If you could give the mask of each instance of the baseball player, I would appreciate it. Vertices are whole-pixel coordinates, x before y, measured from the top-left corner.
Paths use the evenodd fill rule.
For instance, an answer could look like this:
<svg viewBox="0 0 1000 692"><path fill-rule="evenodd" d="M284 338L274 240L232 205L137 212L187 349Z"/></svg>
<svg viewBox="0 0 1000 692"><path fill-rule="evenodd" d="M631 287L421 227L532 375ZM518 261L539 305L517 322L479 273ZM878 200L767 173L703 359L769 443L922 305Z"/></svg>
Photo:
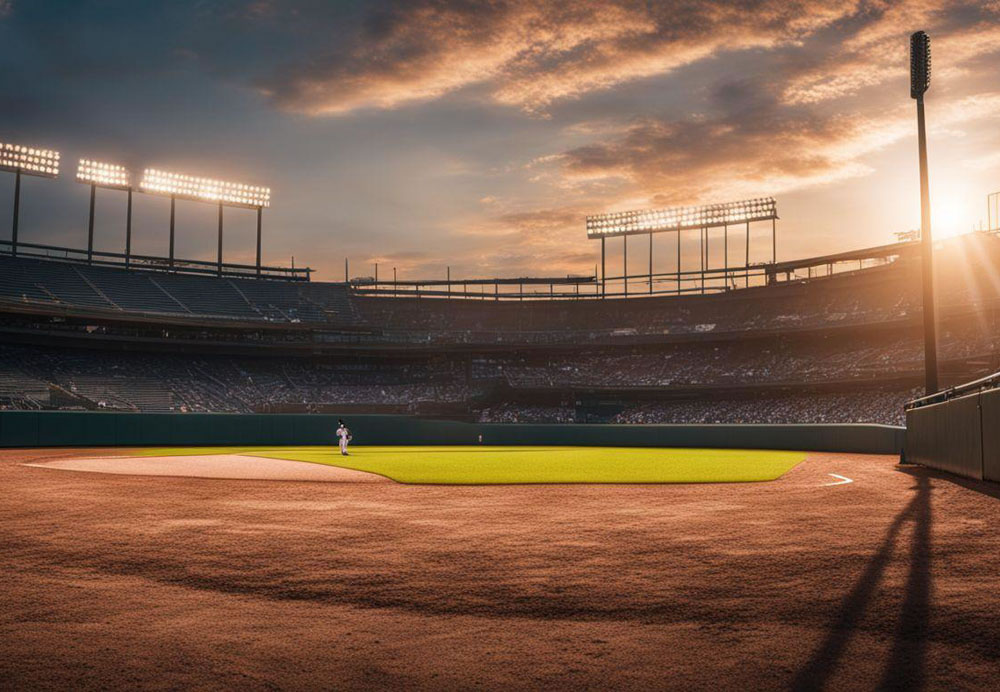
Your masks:
<svg viewBox="0 0 1000 692"><path fill-rule="evenodd" d="M347 448L351 438L349 430L344 423L342 419L338 419L339 426L335 433L339 439L339 443L341 454L344 456L349 456Z"/></svg>

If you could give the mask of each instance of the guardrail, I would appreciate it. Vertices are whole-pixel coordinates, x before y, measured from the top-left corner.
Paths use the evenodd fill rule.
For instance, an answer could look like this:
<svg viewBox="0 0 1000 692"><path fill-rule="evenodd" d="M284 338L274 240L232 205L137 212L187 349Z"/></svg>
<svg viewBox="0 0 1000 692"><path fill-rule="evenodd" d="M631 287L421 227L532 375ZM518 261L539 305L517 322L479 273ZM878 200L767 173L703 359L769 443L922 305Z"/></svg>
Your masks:
<svg viewBox="0 0 1000 692"><path fill-rule="evenodd" d="M314 270L308 267L285 267L264 265L260 266L227 262L220 264L214 261L163 257L151 255L131 254L48 245L44 244L19 242L14 253L13 243L8 240L0 240L0 255L58 262L138 270L236 278L261 278L294 281L310 281L310 275Z"/></svg>
<svg viewBox="0 0 1000 692"><path fill-rule="evenodd" d="M986 391L1000 387L1000 371L987 376L942 390L936 393L919 398L906 403L904 407L907 410L946 401L969 393Z"/></svg>

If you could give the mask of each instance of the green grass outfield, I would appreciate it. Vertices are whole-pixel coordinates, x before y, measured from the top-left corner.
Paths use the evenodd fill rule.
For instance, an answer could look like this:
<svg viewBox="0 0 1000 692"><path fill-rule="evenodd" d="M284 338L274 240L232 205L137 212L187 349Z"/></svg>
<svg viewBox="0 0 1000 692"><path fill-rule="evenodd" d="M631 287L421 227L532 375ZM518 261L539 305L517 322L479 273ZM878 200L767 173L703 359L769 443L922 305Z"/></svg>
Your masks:
<svg viewBox="0 0 1000 692"><path fill-rule="evenodd" d="M540 483L687 483L768 481L777 479L803 461L805 452L761 450L657 448L504 446L352 446L350 457L341 456L338 450L325 447L200 447L143 449L141 454L150 456L173 455L243 454L331 465L379 474L402 483L415 484L517 484Z"/></svg>

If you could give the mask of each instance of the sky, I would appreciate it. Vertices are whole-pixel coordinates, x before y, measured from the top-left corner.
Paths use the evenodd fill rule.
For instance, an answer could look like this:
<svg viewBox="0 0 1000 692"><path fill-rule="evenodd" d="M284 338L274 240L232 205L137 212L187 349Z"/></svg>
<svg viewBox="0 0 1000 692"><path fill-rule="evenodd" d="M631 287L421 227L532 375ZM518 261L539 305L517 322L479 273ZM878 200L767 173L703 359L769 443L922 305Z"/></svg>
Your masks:
<svg viewBox="0 0 1000 692"><path fill-rule="evenodd" d="M589 274L599 258L599 244L585 237L586 214L773 196L778 200L778 260L791 259L891 242L895 233L920 226L915 111L908 84L908 35L921 28L932 36L933 77L926 99L933 217L936 236L965 232L986 219L986 195L1000 187L1000 0L957 2L822 0L651 1L439 0L171 0L0 0L0 140L60 150L64 159L59 180L24 179L19 237L25 241L82 247L86 242L88 187L73 181L78 158L126 164L137 178L145 166L271 187L273 204L264 213L264 262L312 266L317 279L340 280L348 257L352 277L397 269L402 278L470 277ZM210 204L178 202L177 256L214 259L216 211ZM169 202L160 196L136 195L134 249L139 253L166 254ZM96 248L119 252L124 246L124 193L99 191L96 218ZM233 208L226 216L226 260L253 260L254 213ZM13 176L0 173L0 238L9 238ZM656 270L672 268L673 236L655 238ZM752 234L752 259L770 259L769 225ZM629 245L629 261L644 267L649 246L640 241ZM684 236L685 253L696 255L697 231ZM620 259L621 241L608 241L609 262Z"/></svg>

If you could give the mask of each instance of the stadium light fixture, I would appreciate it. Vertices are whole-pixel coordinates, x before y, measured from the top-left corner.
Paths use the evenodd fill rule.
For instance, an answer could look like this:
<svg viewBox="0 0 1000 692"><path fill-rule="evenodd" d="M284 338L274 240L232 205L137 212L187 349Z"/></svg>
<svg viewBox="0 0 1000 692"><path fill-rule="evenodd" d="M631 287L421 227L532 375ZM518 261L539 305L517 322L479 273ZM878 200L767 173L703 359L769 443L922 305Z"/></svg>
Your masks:
<svg viewBox="0 0 1000 692"><path fill-rule="evenodd" d="M127 190L130 186L130 173L124 166L85 159L81 159L78 164L77 175L77 181L99 187L114 189Z"/></svg>
<svg viewBox="0 0 1000 692"><path fill-rule="evenodd" d="M125 260L126 269L130 267L132 199L132 190L129 170L125 167L120 165L86 159L80 159L78 164L76 177L78 182L91 185L88 230L88 240L87 259L90 264L93 259L93 247L96 189L100 187L127 191L128 195L126 218L126 237Z"/></svg>
<svg viewBox="0 0 1000 692"><path fill-rule="evenodd" d="M40 177L55 178L59 175L60 155L58 151L33 147L7 142L0 142L0 170L11 172L15 173L15 182L11 242L11 252L12 256L17 256L19 218L21 174L30 175Z"/></svg>
<svg viewBox="0 0 1000 692"><path fill-rule="evenodd" d="M924 106L924 95L930 87L931 63L930 39L924 31L917 31L910 36L910 96L916 100L921 203L921 239L925 361L925 395L935 394L938 389L936 322L933 281L933 244L931 226L931 217Z"/></svg>
<svg viewBox="0 0 1000 692"><path fill-rule="evenodd" d="M20 173L42 177L54 178L58 176L60 163L60 155L58 151L31 147L4 142L0 142L0 169L11 172Z"/></svg>
<svg viewBox="0 0 1000 692"><path fill-rule="evenodd" d="M198 177L163 171L156 169L145 169L140 187L144 192L194 200L256 209L270 207L270 188Z"/></svg>
<svg viewBox="0 0 1000 692"><path fill-rule="evenodd" d="M911 99L921 99L924 93L929 89L931 73L931 56L929 35L922 31L917 31L910 36Z"/></svg>
<svg viewBox="0 0 1000 692"><path fill-rule="evenodd" d="M710 228L764 220L777 219L776 201L769 197L727 203L653 210L626 211L587 216L586 221L588 238L595 239L636 234Z"/></svg>
<svg viewBox="0 0 1000 692"><path fill-rule="evenodd" d="M707 269L708 247L708 229L720 227L724 229L724 245L728 259L728 228L732 225L745 224L747 241L746 278L749 287L749 250L750 222L772 220L772 262L776 262L776 227L775 222L778 218L776 201L772 196L738 201L698 206L679 207L655 210L640 210L617 212L586 216L587 238L601 241L601 296L606 297L606 263L605 242L608 238L621 236L626 245L623 249L623 279L625 283L625 297L628 297L627 239L629 235L650 234L648 282L651 288L653 280L653 254L652 233L678 232L678 287L680 279L680 230L701 230L700 241L703 267ZM701 287L704 291L704 276Z"/></svg>
<svg viewBox="0 0 1000 692"><path fill-rule="evenodd" d="M256 265L257 275L261 275L261 244L262 210L270 205L271 189L266 187L223 181L148 168L144 172L140 187L143 192L169 196L171 201L170 222L169 263L172 267L174 263L175 212L175 200L179 198L218 204L218 240L217 273L222 276L223 206L230 206L254 209L257 214L257 238Z"/></svg>

